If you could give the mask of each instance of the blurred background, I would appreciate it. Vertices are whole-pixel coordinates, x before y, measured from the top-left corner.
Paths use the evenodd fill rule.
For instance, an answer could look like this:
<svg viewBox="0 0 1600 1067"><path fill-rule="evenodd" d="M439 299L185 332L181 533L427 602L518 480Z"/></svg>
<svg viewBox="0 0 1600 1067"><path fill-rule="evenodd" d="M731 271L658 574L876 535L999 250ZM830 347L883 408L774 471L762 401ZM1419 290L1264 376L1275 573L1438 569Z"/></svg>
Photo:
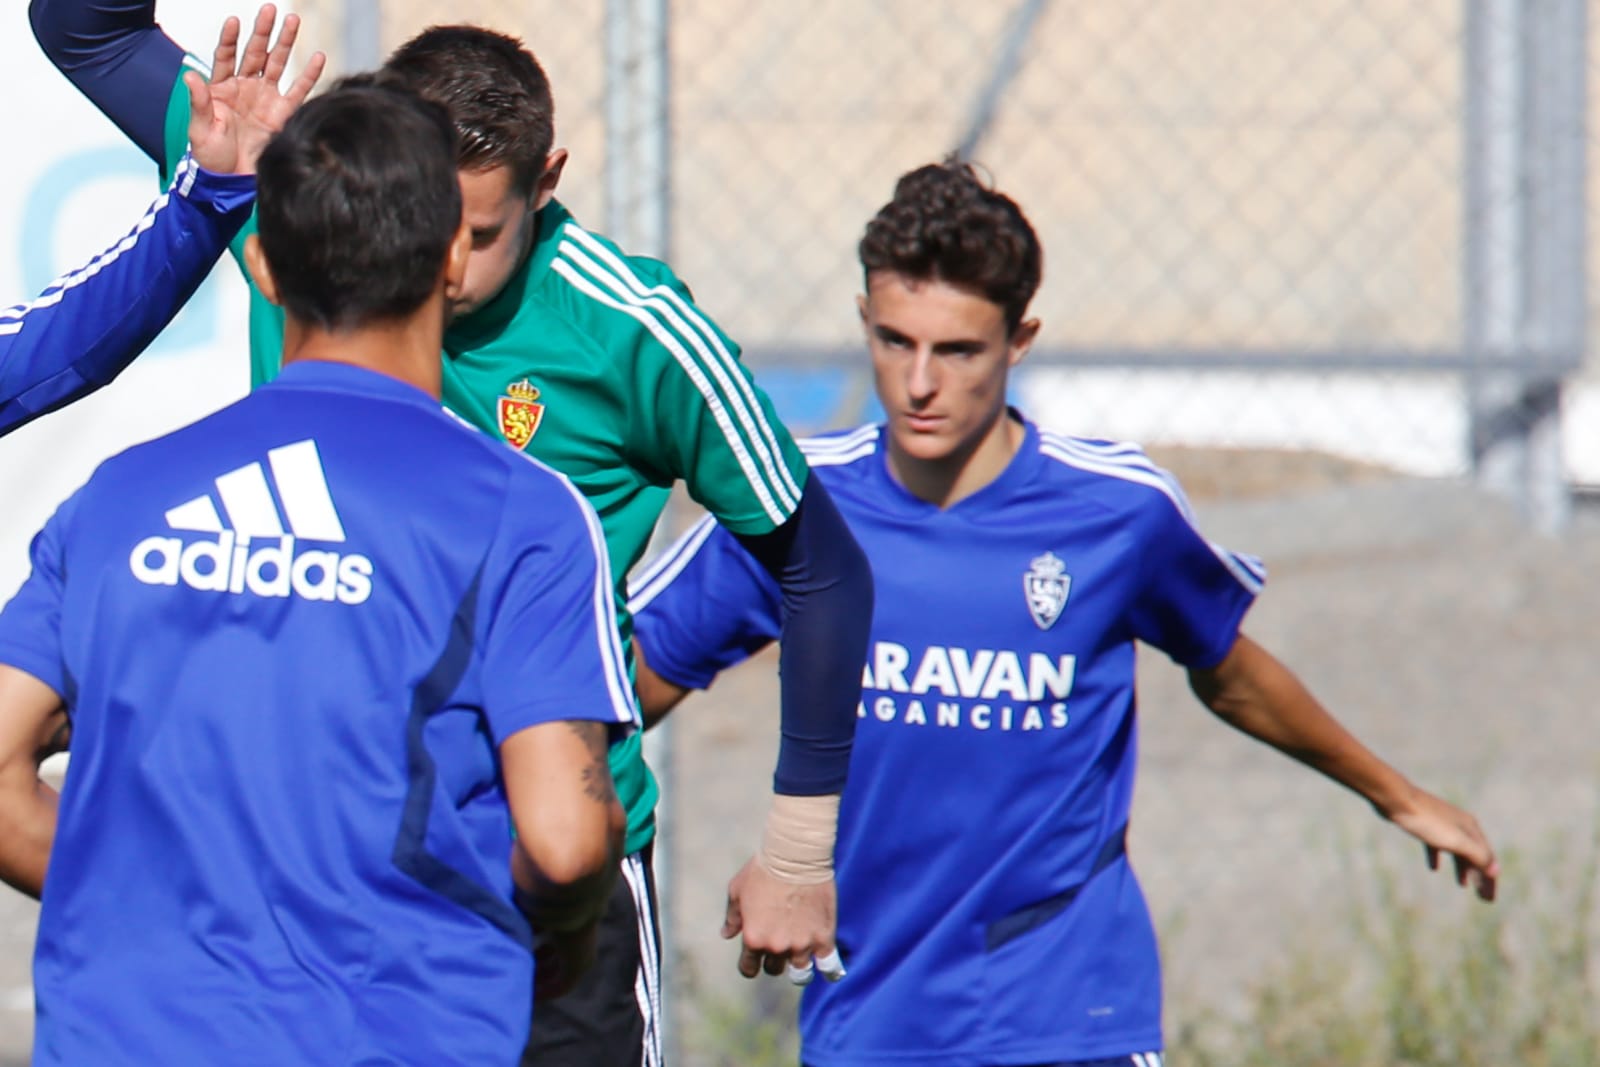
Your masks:
<svg viewBox="0 0 1600 1067"><path fill-rule="evenodd" d="M1210 721L1172 666L1150 653L1141 665L1142 750L1132 849L1163 938L1173 1063L1594 1065L1600 1062L1600 975L1595 964L1600 765L1594 616L1600 613L1600 398L1592 345L1594 14L1586 0L1159 0L1065 4L1048 0L763 0L301 0L305 39L343 72L366 68L427 24L470 20L521 35L552 76L559 142L573 153L559 194L580 220L637 252L666 257L730 334L797 434L876 418L855 316L856 240L902 171L956 151L980 163L1031 217L1046 246L1041 340L1014 383L1015 401L1049 429L1143 442L1190 490L1210 537L1267 560L1272 581L1246 628L1297 670L1351 728L1418 782L1474 809L1508 860L1500 903L1478 905L1354 798ZM793 1064L793 991L736 977L734 950L717 938L724 884L755 846L776 747L775 661L763 656L684 706L650 744L665 786L661 863L674 1063ZM21 297L110 242L155 194L154 171L38 54L18 3L0 40L15 115L0 204L0 292ZM6 440L0 450L0 594L21 582L31 531L108 453L199 416L247 387L242 285L226 262L166 337L113 387ZM25 1057L31 1031L31 906L0 897L0 1050ZM161 21L178 42L205 56L225 10L211 0L162 0Z"/></svg>

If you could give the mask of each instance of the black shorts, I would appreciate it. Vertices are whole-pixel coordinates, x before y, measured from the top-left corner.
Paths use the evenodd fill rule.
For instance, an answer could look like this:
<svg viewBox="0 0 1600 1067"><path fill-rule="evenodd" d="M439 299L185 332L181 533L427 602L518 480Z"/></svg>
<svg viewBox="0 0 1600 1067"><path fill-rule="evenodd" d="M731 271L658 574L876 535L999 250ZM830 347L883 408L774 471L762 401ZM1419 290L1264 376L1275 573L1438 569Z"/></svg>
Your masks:
<svg viewBox="0 0 1600 1067"><path fill-rule="evenodd" d="M522 1067L662 1067L659 925L650 848L622 859L621 872L598 930L596 964L573 991L557 1000L535 1004L528 1045L521 1060Z"/></svg>

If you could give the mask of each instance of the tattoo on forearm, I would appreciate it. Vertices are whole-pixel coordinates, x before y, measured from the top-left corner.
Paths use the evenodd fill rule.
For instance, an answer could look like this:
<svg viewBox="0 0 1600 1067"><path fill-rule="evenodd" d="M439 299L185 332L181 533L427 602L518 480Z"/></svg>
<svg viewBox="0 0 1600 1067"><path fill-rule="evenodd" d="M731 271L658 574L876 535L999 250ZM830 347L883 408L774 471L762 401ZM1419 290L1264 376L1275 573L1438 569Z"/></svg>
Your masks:
<svg viewBox="0 0 1600 1067"><path fill-rule="evenodd" d="M582 769L581 774L585 795L595 803L608 804L616 802L616 794L609 766L607 730L603 723L569 720L567 725L584 741L587 751L588 762Z"/></svg>

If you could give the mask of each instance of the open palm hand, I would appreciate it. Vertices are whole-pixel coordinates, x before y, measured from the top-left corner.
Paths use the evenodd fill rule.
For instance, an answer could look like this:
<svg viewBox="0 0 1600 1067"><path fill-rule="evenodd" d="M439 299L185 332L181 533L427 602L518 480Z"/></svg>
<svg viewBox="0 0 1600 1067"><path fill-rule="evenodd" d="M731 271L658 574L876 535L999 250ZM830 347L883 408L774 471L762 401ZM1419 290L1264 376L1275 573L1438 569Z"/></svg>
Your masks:
<svg viewBox="0 0 1600 1067"><path fill-rule="evenodd" d="M268 3L260 8L251 33L240 53L240 21L232 16L225 21L214 53L212 78L209 83L195 71L183 75L190 97L189 141L197 164L216 173L253 174L257 159L269 140L306 99L325 69L326 57L317 51L286 90L280 88L301 25L298 15L287 15L275 42L271 39L278 18L275 6Z"/></svg>

